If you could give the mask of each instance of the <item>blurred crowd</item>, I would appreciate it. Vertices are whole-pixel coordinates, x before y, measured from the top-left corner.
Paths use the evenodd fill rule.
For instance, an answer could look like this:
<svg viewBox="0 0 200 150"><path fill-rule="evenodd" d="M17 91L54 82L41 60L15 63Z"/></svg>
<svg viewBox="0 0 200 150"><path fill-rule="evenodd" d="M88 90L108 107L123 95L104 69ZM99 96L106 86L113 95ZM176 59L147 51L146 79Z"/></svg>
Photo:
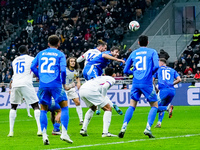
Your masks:
<svg viewBox="0 0 200 150"><path fill-rule="evenodd" d="M145 11L151 4L151 0L117 0L113 1L105 0L33 0L25 1L27 0L1 0L1 9L0 13L1 23L1 43L12 34L18 26L23 27L21 32L12 41L6 52L0 51L0 83L9 83L13 73L11 63L19 54L18 49L20 45L26 45L29 49L29 55L34 56L40 51L47 48L47 42L48 36L55 34L59 36L61 41L61 46L59 49L65 53L66 58L70 56L78 57L89 49L91 48L95 48L97 40L101 39L108 43L108 50L114 45L120 46L122 50L120 57L126 59L132 51L130 50L127 51L126 47L123 43L123 36L128 30L128 23L133 20L140 20ZM123 76L122 71L123 65L114 62L109 65L115 68L118 77ZM81 69L83 68L83 64L81 64Z"/></svg>

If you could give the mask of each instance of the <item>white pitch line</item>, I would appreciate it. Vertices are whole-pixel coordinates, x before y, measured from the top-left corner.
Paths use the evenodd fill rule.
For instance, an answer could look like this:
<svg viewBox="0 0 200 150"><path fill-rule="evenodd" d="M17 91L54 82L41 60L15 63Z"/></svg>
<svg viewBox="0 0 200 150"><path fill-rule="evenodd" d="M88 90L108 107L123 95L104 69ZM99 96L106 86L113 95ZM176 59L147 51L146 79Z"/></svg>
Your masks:
<svg viewBox="0 0 200 150"><path fill-rule="evenodd" d="M127 141L114 142L110 143L95 144L89 145L83 145L71 147L58 148L50 149L44 149L47 150L60 150L67 149L71 149L90 147L100 146L107 145L120 144L131 143L144 141L153 140L158 140L167 139L178 138L187 137L200 136L200 134L191 134L187 135L182 135L178 136L164 137L156 138L146 139L142 139Z"/></svg>

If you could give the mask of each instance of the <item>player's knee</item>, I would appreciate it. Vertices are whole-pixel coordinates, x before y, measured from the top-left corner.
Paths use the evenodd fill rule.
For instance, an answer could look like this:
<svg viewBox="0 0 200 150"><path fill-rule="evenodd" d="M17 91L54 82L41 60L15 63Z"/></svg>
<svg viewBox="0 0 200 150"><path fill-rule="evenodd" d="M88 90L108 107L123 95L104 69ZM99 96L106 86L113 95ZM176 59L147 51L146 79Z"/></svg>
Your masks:
<svg viewBox="0 0 200 150"><path fill-rule="evenodd" d="M11 104L11 109L12 109L16 110L18 105L16 104Z"/></svg>
<svg viewBox="0 0 200 150"><path fill-rule="evenodd" d="M32 104L31 105L34 110L39 109L39 106L37 101L36 103Z"/></svg>

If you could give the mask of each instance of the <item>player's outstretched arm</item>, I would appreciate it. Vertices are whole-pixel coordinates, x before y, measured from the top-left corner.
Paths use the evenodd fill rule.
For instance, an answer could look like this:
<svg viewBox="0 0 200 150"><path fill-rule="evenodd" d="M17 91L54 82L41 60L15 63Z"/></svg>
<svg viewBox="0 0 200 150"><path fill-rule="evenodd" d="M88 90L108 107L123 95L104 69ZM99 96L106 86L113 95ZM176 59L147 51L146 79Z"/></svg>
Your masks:
<svg viewBox="0 0 200 150"><path fill-rule="evenodd" d="M81 55L81 56L77 58L77 62L79 63L85 60L85 59L84 55Z"/></svg>
<svg viewBox="0 0 200 150"><path fill-rule="evenodd" d="M120 62L122 62L124 65L125 61L124 60L116 58L116 57L111 56L107 54L102 54L102 57L108 59Z"/></svg>

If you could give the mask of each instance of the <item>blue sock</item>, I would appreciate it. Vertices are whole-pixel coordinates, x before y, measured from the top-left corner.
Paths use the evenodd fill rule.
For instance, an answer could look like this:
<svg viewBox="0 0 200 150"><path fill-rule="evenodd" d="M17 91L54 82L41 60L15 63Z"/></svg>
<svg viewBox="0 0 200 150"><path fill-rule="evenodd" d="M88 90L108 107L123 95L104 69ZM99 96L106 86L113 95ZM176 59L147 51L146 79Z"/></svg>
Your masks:
<svg viewBox="0 0 200 150"><path fill-rule="evenodd" d="M167 106L158 106L158 112L166 111L167 110Z"/></svg>
<svg viewBox="0 0 200 150"><path fill-rule="evenodd" d="M150 128L153 124L154 121L156 117L157 111L158 108L154 107L151 107L148 117L148 122L147 129L151 130L150 129Z"/></svg>
<svg viewBox="0 0 200 150"><path fill-rule="evenodd" d="M40 119L41 129L43 132L44 127L47 131L47 126L48 122L47 117L47 111L43 110L41 110L40 113Z"/></svg>
<svg viewBox="0 0 200 150"><path fill-rule="evenodd" d="M122 128L125 129L126 129L127 125L131 119L135 110L136 109L132 106L129 106L129 107L126 112L125 115Z"/></svg>
<svg viewBox="0 0 200 150"><path fill-rule="evenodd" d="M164 112L159 112L158 121L161 122L162 122L162 121L164 117L164 113L166 112L162 111Z"/></svg>
<svg viewBox="0 0 200 150"><path fill-rule="evenodd" d="M53 125L55 130L60 130L59 127L60 127L60 123L54 123Z"/></svg>
<svg viewBox="0 0 200 150"><path fill-rule="evenodd" d="M65 128L67 131L69 119L69 113L68 106L66 107L61 108L61 122L62 124Z"/></svg>

